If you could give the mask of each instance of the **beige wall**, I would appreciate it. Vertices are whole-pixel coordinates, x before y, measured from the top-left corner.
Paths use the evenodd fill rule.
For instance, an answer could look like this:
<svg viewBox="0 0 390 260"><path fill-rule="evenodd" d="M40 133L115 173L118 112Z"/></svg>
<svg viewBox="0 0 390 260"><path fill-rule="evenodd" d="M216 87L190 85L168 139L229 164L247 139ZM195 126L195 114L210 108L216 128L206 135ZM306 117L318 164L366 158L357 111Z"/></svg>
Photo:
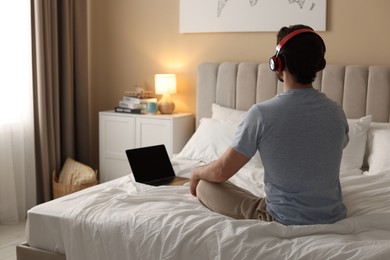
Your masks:
<svg viewBox="0 0 390 260"><path fill-rule="evenodd" d="M98 111L112 109L122 97L124 91L140 83L153 88L153 77L155 73L176 73L178 78L178 93L172 96L176 104L176 111L195 112L196 74L197 64L203 61L242 61L265 62L274 54L275 40L275 33L229 33L179 34L179 0L90 0L91 40L91 75L93 130L92 134L96 153L94 157L97 165L98 151ZM327 63L348 64L367 64L390 65L390 0L327 0L328 31L320 33L327 45Z"/></svg>

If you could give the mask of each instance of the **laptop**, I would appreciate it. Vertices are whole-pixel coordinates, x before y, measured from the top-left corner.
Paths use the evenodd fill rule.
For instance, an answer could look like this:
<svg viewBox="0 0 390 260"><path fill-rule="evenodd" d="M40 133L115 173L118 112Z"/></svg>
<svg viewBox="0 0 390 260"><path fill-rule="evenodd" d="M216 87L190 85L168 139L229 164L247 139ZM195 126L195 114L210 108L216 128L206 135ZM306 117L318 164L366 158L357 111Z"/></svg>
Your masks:
<svg viewBox="0 0 390 260"><path fill-rule="evenodd" d="M136 182L147 184L155 186L166 185L182 185L187 182L189 182L189 178L178 177L176 176L169 157L165 147L165 145L158 145L154 146L151 146L126 150L126 154L132 171Z"/></svg>

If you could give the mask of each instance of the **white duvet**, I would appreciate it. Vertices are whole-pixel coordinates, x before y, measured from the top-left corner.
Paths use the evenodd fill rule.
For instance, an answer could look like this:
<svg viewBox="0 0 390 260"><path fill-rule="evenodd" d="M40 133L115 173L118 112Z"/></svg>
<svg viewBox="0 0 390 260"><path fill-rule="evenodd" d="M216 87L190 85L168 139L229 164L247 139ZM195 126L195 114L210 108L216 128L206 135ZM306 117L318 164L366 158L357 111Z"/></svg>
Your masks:
<svg viewBox="0 0 390 260"><path fill-rule="evenodd" d="M269 223L253 220L235 220L210 211L200 204L197 199L189 194L188 186L174 187L169 186L152 187L135 183L129 176L92 194L79 203L65 210L60 220L65 252L68 260L107 259L259 259L390 259L390 172L374 176L366 176L359 174L341 175L345 203L348 209L348 217L338 223L327 225L297 226L286 226L276 223ZM232 177L232 181L250 190L258 195L262 195L261 168L244 167L237 176ZM188 167L180 168L176 165L176 172L189 174L192 163Z"/></svg>

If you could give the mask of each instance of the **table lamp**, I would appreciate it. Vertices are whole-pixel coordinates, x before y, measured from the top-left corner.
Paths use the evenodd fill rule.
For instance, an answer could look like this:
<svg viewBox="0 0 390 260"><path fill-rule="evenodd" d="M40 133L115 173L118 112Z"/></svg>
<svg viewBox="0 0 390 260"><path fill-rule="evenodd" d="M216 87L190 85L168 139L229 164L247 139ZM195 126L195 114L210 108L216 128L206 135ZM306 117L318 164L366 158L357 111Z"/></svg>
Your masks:
<svg viewBox="0 0 390 260"><path fill-rule="evenodd" d="M159 110L161 114L172 114L175 108L175 103L171 100L170 95L176 93L176 75L174 74L156 74L155 77L155 93L163 95L161 99L159 100L158 105L158 110Z"/></svg>

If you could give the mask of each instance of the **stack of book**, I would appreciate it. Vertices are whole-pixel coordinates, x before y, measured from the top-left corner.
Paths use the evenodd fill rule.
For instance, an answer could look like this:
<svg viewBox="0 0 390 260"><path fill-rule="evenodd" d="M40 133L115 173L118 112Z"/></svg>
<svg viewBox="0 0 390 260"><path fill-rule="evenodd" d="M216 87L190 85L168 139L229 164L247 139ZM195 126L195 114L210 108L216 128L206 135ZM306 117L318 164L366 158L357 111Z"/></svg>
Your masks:
<svg viewBox="0 0 390 260"><path fill-rule="evenodd" d="M128 113L141 114L145 114L146 112L146 103L151 102L157 102L157 98L153 96L150 92L140 94L135 92L127 91L126 91L124 97L123 95L123 99L119 101L119 103L117 107L115 107L115 112Z"/></svg>

